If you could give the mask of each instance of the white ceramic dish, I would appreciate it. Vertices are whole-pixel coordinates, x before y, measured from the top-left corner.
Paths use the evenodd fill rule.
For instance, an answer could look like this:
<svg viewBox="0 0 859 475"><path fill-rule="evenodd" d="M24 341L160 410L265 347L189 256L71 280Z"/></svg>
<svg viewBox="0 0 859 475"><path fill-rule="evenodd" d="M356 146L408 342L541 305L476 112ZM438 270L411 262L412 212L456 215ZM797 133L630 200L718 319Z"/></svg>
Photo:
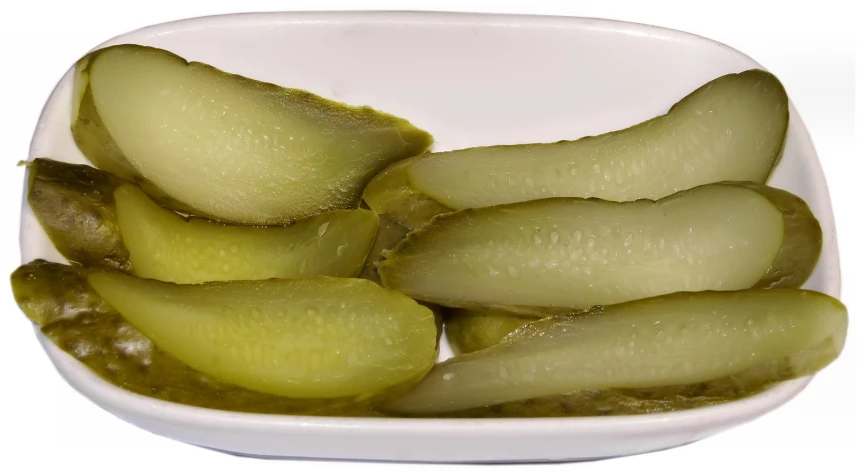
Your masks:
<svg viewBox="0 0 859 475"><path fill-rule="evenodd" d="M723 74L762 66L735 49L695 35L648 26L592 19L471 14L367 12L249 14L202 18L153 26L117 37L103 44L136 43L160 47L231 72L310 91L351 104L366 104L405 117L436 136L436 150L493 144L569 139L625 127L665 112L670 105L700 85ZM173 439L228 452L259 456L437 462L489 462L582 460L635 454L683 445L752 420L792 399L812 378L789 381L753 398L713 407L660 415L584 418L481 420L437 420L363 419L253 415L195 408L143 397L108 384L39 334L39 339L62 376L77 390L113 414L142 428ZM804 197L822 224L825 239L821 260L805 287L840 296L839 258L828 191L811 139L793 107L786 151L770 183ZM71 73L61 79L45 107L32 142L29 158L47 157L86 164L70 135ZM24 202L21 227L22 261L43 258L63 262ZM450 355L443 347L442 360Z"/></svg>

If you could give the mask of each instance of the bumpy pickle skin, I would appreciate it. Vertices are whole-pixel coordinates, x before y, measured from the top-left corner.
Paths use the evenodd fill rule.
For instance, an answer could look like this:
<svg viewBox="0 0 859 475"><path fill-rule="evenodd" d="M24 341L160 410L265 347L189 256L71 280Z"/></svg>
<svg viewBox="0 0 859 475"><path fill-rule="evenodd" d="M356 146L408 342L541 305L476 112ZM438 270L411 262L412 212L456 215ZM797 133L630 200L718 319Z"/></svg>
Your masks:
<svg viewBox="0 0 859 475"><path fill-rule="evenodd" d="M682 291L735 290L757 287L798 287L810 276L819 257L822 245L820 225L803 200L787 192L756 184L727 182L698 186L655 202L647 199L620 203L596 199L556 198L459 211L438 216L411 233L378 266L384 285L420 300L479 311L501 310L528 316L539 316L565 309L582 309Z"/></svg>
<svg viewBox="0 0 859 475"><path fill-rule="evenodd" d="M286 224L330 210L358 208L365 184L390 163L426 152L432 143L432 136L403 119L368 107L355 107L331 101L306 91L290 89L232 74L202 63L190 62L162 49L128 44L103 48L89 54L76 65L72 129L78 147L94 163L138 184L166 207L223 222L260 225Z"/></svg>
<svg viewBox="0 0 859 475"><path fill-rule="evenodd" d="M445 211L489 206L554 197L592 197L615 201L631 201L642 198L657 199L704 184L721 181L748 181L764 183L782 155L789 122L789 101L783 86L775 76L763 70L749 70L716 78L692 92L674 105L667 113L629 128L573 140L545 143L485 146L427 154L393 165L374 179L365 190L364 199L372 208L414 228Z"/></svg>
<svg viewBox="0 0 859 475"><path fill-rule="evenodd" d="M527 324L504 338L501 343L480 351L452 358L436 366L415 388L385 408L395 413L422 415L451 413L585 391L632 390L635 397L670 398L689 390L690 385L708 384L717 388L715 394L744 394L757 392L766 384L819 372L835 360L843 349L848 325L847 310L837 299L818 292L798 289L755 289L733 292L685 292L597 308L571 316L550 317Z"/></svg>
<svg viewBox="0 0 859 475"><path fill-rule="evenodd" d="M435 317L431 310L402 295L364 279L324 277L218 282L193 285L181 285L139 278L116 273L93 273L88 276L89 283L109 304L160 348L193 368L229 383L257 391L294 398L370 397L393 387L414 382L431 369L437 355L437 330Z"/></svg>
<svg viewBox="0 0 859 475"><path fill-rule="evenodd" d="M321 275L337 277L353 277L363 269L377 232L378 217L373 211L360 209L328 211L286 226L258 227L222 224L199 218L185 218L156 204L135 185L125 184L116 189L115 196L119 228L136 276L183 284L236 280L261 280L271 278L295 278Z"/></svg>
<svg viewBox="0 0 859 475"><path fill-rule="evenodd" d="M96 267L127 272L132 270L129 253L123 244L118 225L113 191L125 182L120 179L103 171L88 166L64 163L44 158L38 158L24 163L28 168L27 201L35 216L53 244L62 255L71 262L90 267Z"/></svg>

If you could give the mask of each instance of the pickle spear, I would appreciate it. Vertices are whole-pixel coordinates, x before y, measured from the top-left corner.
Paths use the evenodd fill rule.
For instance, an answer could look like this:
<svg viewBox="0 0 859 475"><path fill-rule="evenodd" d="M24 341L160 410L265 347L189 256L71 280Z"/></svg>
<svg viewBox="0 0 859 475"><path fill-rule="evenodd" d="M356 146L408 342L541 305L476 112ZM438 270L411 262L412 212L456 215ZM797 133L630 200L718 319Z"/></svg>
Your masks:
<svg viewBox="0 0 859 475"><path fill-rule="evenodd" d="M128 251L123 244L117 221L113 191L124 182L106 172L88 166L65 163L43 158L24 163L28 168L27 200L35 216L53 244L62 255L71 262L91 267L98 267L129 272L131 268Z"/></svg>
<svg viewBox="0 0 859 475"><path fill-rule="evenodd" d="M404 296L364 279L325 277L218 282L192 285L182 285L138 278L118 273L99 272L88 275L88 282L111 306L162 350L196 370L232 384L256 391L293 398L311 398L372 397L392 388L416 382L430 370L437 356L437 328L433 311Z"/></svg>
<svg viewBox="0 0 859 475"><path fill-rule="evenodd" d="M353 107L325 99L306 91L290 89L232 74L201 63L187 61L165 50L149 47L125 44L100 49L81 59L76 66L72 130L79 148L94 164L125 179L139 181L150 196L168 195L171 199L169 207L181 202L181 211L225 222L260 225L285 224L330 210L356 208L368 180L395 161L422 153L432 144L432 136L405 120L367 107Z"/></svg>
<svg viewBox="0 0 859 475"><path fill-rule="evenodd" d="M731 387L759 386L762 378L770 378L773 373L798 377L820 371L839 356L845 341L848 322L846 309L838 300L822 293L798 289L753 289L728 292L683 292L604 307L597 307L576 315L551 317L528 324L508 336L499 344L477 352L455 357L436 366L416 387L387 407L390 411L409 414L446 413L586 390L661 388L697 384L734 376Z"/></svg>
<svg viewBox="0 0 859 475"><path fill-rule="evenodd" d="M179 283L200 283L209 281L254 280L324 275L338 277L353 277L362 270L377 232L378 217L373 211L360 209L328 211L284 227L258 227L220 224L201 218L184 218L156 204L135 185L125 184L115 190L117 216L123 242L129 251L135 276Z"/></svg>
<svg viewBox="0 0 859 475"><path fill-rule="evenodd" d="M39 326L42 333L61 349L81 362L109 383L137 394L177 403L215 409L254 413L353 416L379 415L372 410L373 405L403 392L408 386L393 388L375 398L293 399L250 390L227 383L193 369L158 348L145 336L125 320L90 287L86 277L92 269L37 260L19 267L12 275L11 280L14 297L27 317Z"/></svg>
<svg viewBox="0 0 859 475"><path fill-rule="evenodd" d="M374 179L365 190L364 199L379 214L388 214L399 223L414 228L445 209L458 210L555 197L592 197L615 201L631 201L642 198L657 199L703 184L722 181L748 181L764 183L779 159L784 146L789 120L788 97L782 85L774 75L762 70L750 70L714 79L683 98L665 114L623 130L561 142L488 146L421 155L393 165Z"/></svg>
<svg viewBox="0 0 859 475"><path fill-rule="evenodd" d="M596 199L554 198L454 212L438 216L410 234L378 265L383 284L417 299L451 307L503 310L530 316L556 312L560 309L581 309L681 291L722 290L800 286L814 269L822 247L821 227L803 200L785 191L759 184L727 182L700 186L662 199L618 203Z"/></svg>
<svg viewBox="0 0 859 475"><path fill-rule="evenodd" d="M373 211L361 209L328 211L287 226L260 227L222 224L195 217L185 218L156 204L135 185L121 180L106 172L84 165L71 164L40 158L29 163L28 201L43 228L61 253L71 261L85 266L121 270L143 277L180 283L197 283L209 281L285 278L320 275L352 277L362 270L376 235L378 218Z"/></svg>

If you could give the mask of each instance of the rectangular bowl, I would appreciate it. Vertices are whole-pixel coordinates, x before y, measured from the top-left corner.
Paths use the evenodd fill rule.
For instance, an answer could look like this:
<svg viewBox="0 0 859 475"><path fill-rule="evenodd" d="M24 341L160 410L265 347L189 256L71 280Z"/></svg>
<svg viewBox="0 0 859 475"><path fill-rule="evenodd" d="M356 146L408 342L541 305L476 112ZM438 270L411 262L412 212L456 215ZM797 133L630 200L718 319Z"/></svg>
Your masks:
<svg viewBox="0 0 859 475"><path fill-rule="evenodd" d="M198 18L152 26L113 38L98 47L128 42L159 47L230 72L311 92L354 105L368 105L405 118L436 136L435 151L483 145L557 141L621 129L666 112L669 106L702 84L722 75L762 66L737 50L692 34L645 25L583 18L420 12L333 12L325 13L260 13ZM635 454L684 445L754 419L790 400L810 382L811 377L784 382L756 396L712 407L652 415L531 419L441 419L350 418L245 414L179 405L134 394L107 383L37 332L39 339L60 373L79 392L117 416L144 429L186 443L251 456L434 462L514 462L584 460ZM784 154L769 183L804 198L820 222L825 237L821 259L805 287L840 297L840 270L833 218L826 183L807 129L793 106ZM73 142L70 130L72 70L60 80L44 109L33 138L29 158L46 157L74 163L88 163ZM66 263L53 247L24 200L21 227L22 262L40 258ZM440 360L450 356L449 348L443 347Z"/></svg>

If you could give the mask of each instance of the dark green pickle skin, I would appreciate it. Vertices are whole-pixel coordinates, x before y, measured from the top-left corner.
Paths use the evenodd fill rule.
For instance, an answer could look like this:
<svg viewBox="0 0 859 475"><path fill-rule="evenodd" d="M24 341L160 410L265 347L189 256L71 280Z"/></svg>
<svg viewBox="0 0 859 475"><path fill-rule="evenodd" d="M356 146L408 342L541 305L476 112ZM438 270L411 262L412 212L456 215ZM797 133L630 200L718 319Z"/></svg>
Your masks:
<svg viewBox="0 0 859 475"><path fill-rule="evenodd" d="M108 173L85 165L71 164L44 158L38 158L25 164L28 168L27 201L41 226L59 252L72 263L98 268L128 272L132 270L128 250L123 245L116 214L114 189L126 182Z"/></svg>
<svg viewBox="0 0 859 475"><path fill-rule="evenodd" d="M86 277L92 269L37 260L19 267L10 277L15 299L28 318L39 326L42 333L61 349L82 363L109 383L133 393L175 403L205 408L248 413L355 417L379 415L372 408L381 398L359 400L355 398L323 399L293 399L257 392L222 382L193 369L157 348L152 342L113 310L87 283ZM401 391L395 388L382 397L396 397Z"/></svg>

